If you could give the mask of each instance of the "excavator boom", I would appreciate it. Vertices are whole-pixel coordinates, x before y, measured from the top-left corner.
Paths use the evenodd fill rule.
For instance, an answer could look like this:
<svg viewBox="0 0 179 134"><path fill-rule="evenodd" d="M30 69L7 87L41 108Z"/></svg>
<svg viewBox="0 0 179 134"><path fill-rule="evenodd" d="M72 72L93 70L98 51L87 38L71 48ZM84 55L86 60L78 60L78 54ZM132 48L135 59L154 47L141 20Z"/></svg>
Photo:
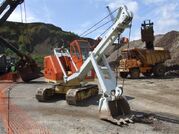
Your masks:
<svg viewBox="0 0 179 134"><path fill-rule="evenodd" d="M119 125L124 124L126 124L133 121L130 118L130 108L128 103L126 99L122 96L123 92L122 86L121 85L117 85L117 82L115 77L106 59L105 54L106 50L110 47L121 33L128 27L129 27L133 17L132 13L128 10L126 6L123 6L119 8L117 16L113 25L106 35L104 37L93 51L89 53L89 56L78 71L70 76L68 77L64 77L64 82L68 82L75 79L82 81L90 70L93 68L95 70L99 83L98 87L99 86L103 92L102 96L99 101L99 109L100 117L101 119L109 121ZM99 63L100 60L100 65Z"/></svg>
<svg viewBox="0 0 179 134"><path fill-rule="evenodd" d="M3 14L3 15L0 19L0 25L2 25L12 13L18 5L24 2L24 0L5 0L1 5L0 10L0 14L4 13ZM4 9L9 8L6 10Z"/></svg>
<svg viewBox="0 0 179 134"><path fill-rule="evenodd" d="M128 11L127 7L125 6L122 7L120 7L116 18L116 22L114 24L108 32L104 37L93 51L94 52L91 52L95 58L96 61L99 61L103 56L105 52L114 42L117 38L119 33L120 35L125 29L125 28L129 27L131 21L133 17L132 13ZM86 74L92 67L91 57L89 56L85 62L83 64L80 69L77 73L75 73L67 78L64 79L64 81L69 81L76 78L81 79L83 79L84 78Z"/></svg>

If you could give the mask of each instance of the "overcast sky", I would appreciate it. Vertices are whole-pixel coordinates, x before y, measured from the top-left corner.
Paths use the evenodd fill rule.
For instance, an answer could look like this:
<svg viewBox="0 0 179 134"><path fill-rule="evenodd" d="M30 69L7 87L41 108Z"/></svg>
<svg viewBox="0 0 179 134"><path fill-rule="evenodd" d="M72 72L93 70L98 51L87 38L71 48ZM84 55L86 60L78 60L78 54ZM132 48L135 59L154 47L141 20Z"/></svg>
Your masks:
<svg viewBox="0 0 179 134"><path fill-rule="evenodd" d="M160 34L168 32L172 30L179 30L179 0L25 0L26 9L27 13L27 22L40 22L51 23L57 26L62 28L64 30L73 32L80 35L84 31L104 17L108 14L106 7L107 5L113 10L120 6L121 4L125 4L132 11L134 15L132 30L131 38L136 39L140 38L140 26L144 19L150 19L154 22L154 26L155 34ZM21 21L20 8L19 6L13 13L8 20L15 21ZM105 28L105 27L88 36L94 38L100 35ZM125 31L124 36L127 36L129 30ZM21 6L24 7L24 5Z"/></svg>

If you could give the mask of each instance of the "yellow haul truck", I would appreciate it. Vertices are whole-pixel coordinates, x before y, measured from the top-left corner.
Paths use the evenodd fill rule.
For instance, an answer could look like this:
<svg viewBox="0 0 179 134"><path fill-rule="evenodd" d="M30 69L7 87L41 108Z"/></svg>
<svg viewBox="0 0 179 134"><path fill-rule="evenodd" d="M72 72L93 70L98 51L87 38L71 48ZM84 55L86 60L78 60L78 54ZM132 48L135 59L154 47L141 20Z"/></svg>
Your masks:
<svg viewBox="0 0 179 134"><path fill-rule="evenodd" d="M153 74L158 77L163 77L165 73L166 69L166 68L163 63L168 59L170 59L170 54L168 50L164 50L163 48L155 47L154 48L153 41L154 43L154 38L153 23L150 22L150 20L146 20L141 26L141 38L144 43L145 41L145 48L136 48L126 49L122 50L122 58L120 61L119 69L120 75L122 78L126 78L129 74L131 78L139 78L141 72L144 76L148 77L152 75Z"/></svg>

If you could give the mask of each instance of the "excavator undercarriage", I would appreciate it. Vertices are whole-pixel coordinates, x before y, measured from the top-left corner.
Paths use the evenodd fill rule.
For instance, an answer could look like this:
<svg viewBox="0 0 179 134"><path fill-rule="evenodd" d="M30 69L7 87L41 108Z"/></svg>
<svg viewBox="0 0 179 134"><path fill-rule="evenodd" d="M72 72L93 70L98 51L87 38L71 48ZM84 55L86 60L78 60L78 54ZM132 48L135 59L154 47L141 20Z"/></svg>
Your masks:
<svg viewBox="0 0 179 134"><path fill-rule="evenodd" d="M68 87L64 85L55 85L47 86L43 88L38 88L36 95L36 99L40 102L47 102L53 99L54 95L57 94L65 94L66 96L65 98L67 103L70 105L77 105L85 100L94 96L97 96L99 91L98 86L95 84L87 84L89 85L73 86L68 86ZM122 125L126 125L129 123L133 123L133 117L131 112L130 107L128 103L126 98L124 96L120 96L117 100L109 101L105 100L105 98L103 98L103 108L102 106L99 110L99 118L103 120L108 121L112 123L120 126ZM101 98L100 102L102 100Z"/></svg>
<svg viewBox="0 0 179 134"><path fill-rule="evenodd" d="M36 95L36 99L40 102L46 102L54 98L52 97L56 94L61 94L66 95L66 102L70 105L77 105L78 103L79 102L89 98L93 96L99 95L98 94L98 86L94 84L90 84L86 85L83 86L81 85L76 86L72 86L54 85L38 89Z"/></svg>

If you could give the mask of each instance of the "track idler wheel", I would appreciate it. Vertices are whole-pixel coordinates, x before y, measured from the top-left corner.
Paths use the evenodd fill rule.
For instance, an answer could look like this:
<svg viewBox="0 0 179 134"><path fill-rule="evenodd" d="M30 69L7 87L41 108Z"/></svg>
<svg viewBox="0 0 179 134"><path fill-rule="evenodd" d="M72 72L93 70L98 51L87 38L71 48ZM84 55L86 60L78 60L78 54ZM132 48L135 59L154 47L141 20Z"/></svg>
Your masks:
<svg viewBox="0 0 179 134"><path fill-rule="evenodd" d="M127 125L128 123L132 123L133 121L132 122L132 117L130 107L126 99L122 96L118 99L113 101L106 99L108 98L103 97L100 99L99 108L100 119L108 121L118 125Z"/></svg>
<svg viewBox="0 0 179 134"><path fill-rule="evenodd" d="M55 93L55 88L53 87L48 87L44 88L39 88L37 89L36 98L39 102L45 102L51 99Z"/></svg>

